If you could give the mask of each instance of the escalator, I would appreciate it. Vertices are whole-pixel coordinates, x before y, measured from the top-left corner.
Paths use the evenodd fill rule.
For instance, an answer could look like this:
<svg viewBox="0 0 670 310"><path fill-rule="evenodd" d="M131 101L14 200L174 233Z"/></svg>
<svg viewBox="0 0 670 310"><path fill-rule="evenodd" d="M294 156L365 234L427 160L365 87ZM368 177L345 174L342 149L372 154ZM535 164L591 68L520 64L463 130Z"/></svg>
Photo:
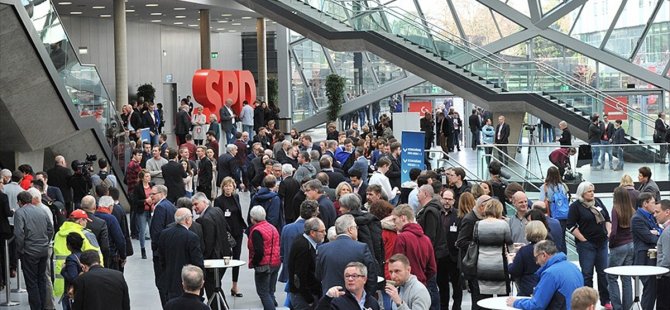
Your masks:
<svg viewBox="0 0 670 310"><path fill-rule="evenodd" d="M57 155L63 155L69 163L75 160L83 161L87 154L95 154L99 158L106 158L118 180L124 180L125 159L129 158L129 142L114 104L101 81L100 76L95 66L81 64L51 1L28 1L0 0L0 52L0 69L0 120L4 130L0 131L0 151L4 154L22 153L42 155L37 160L44 159L44 170L53 165L52 159ZM122 201L127 191L122 187Z"/></svg>
<svg viewBox="0 0 670 310"><path fill-rule="evenodd" d="M494 112L526 112L540 117L546 122L556 124L563 119L570 125L573 135L583 140L587 140L590 113L574 106L563 95L560 99L547 92L565 91L577 92L590 102L626 114L629 118L652 130L654 119L636 110L626 107L614 98L548 65L535 61L508 61L477 46L445 31L423 19L399 8L387 6L367 7L367 1L309 0L235 0L251 9L331 49L338 51L369 51L471 102ZM626 160L633 162L650 162L657 158L660 150L635 137L627 136L628 143L640 145L626 154ZM364 106L365 102L359 102L360 106L351 106L351 111Z"/></svg>

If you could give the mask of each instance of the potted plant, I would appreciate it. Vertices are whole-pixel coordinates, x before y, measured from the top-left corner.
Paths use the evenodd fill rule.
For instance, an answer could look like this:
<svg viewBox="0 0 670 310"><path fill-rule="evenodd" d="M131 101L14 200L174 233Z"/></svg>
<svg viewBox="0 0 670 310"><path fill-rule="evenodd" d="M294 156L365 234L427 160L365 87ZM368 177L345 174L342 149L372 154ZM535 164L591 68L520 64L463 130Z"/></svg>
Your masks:
<svg viewBox="0 0 670 310"><path fill-rule="evenodd" d="M269 78L267 82L267 88L268 94L267 92L268 98L268 102L273 102L278 105L279 105L278 100L278 80L275 78Z"/></svg>
<svg viewBox="0 0 670 310"><path fill-rule="evenodd" d="M329 104L328 109L328 121L335 121L337 120L343 104L344 100L344 95L345 79L337 74L330 74L326 80L326 95L328 99Z"/></svg>

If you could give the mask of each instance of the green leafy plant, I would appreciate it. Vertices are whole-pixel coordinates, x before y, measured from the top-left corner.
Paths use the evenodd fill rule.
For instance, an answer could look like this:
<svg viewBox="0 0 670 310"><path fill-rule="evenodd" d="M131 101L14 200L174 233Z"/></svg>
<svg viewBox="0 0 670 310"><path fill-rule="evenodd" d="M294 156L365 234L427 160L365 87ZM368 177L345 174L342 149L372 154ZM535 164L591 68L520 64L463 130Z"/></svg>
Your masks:
<svg viewBox="0 0 670 310"><path fill-rule="evenodd" d="M153 85L148 83L146 84L140 85L137 90L137 97L143 97L146 102L154 102L156 90L153 86Z"/></svg>
<svg viewBox="0 0 670 310"><path fill-rule="evenodd" d="M279 85L278 84L278 80L275 78L269 78L267 82L267 90L268 100L269 102L273 102L278 105L279 105L278 98L279 93L278 89Z"/></svg>
<svg viewBox="0 0 670 310"><path fill-rule="evenodd" d="M332 74L327 77L326 82L326 95L328 99L329 104L328 109L328 121L335 121L337 120L342 107L344 101L344 97L345 79L337 74Z"/></svg>

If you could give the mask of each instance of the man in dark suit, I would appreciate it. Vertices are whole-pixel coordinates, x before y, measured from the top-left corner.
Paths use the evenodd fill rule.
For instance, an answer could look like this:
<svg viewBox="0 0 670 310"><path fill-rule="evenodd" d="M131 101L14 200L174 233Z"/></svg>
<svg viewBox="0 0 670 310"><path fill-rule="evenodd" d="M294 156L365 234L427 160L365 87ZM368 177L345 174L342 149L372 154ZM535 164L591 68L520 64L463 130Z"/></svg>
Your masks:
<svg viewBox="0 0 670 310"><path fill-rule="evenodd" d="M203 259L219 259L225 256L231 256L231 247L227 239L229 228L224 213L221 208L210 207L210 201L203 193L197 192L192 199L194 211L201 216L196 221L201 224L203 231L203 237L205 246L203 250ZM206 271L205 286L205 290L209 299L213 298L216 281L221 281L215 278L214 271L210 269Z"/></svg>
<svg viewBox="0 0 670 310"><path fill-rule="evenodd" d="M151 189L150 198L154 206L154 211L149 228L151 240L151 246L153 254L153 264L155 276L155 283L158 289L163 304L167 301L166 296L161 289L160 283L162 271L159 255L159 238L162 232L167 226L175 221L175 215L176 209L172 203L166 199L168 191L167 187L164 185L156 185Z"/></svg>
<svg viewBox="0 0 670 310"><path fill-rule="evenodd" d="M196 150L196 155L199 160L198 164L197 179L197 187L195 191L202 192L206 195L208 199L212 199L211 195L212 191L213 169L211 161L206 158L206 148L203 146L198 146Z"/></svg>
<svg viewBox="0 0 670 310"><path fill-rule="evenodd" d="M219 156L217 160L217 184L221 184L221 183L225 177L231 177L235 180L236 184L240 184L240 177L238 172L237 163L235 159L237 152L237 146L233 144L229 144L226 148L227 152Z"/></svg>
<svg viewBox="0 0 670 310"><path fill-rule="evenodd" d="M64 202L69 214L72 209L72 191L68 184L69 179L71 178L73 174L72 170L68 168L64 157L60 155L55 157L55 166L47 171L49 177L46 181L49 186L56 187L60 189L63 196Z"/></svg>
<svg viewBox="0 0 670 310"><path fill-rule="evenodd" d="M191 209L181 208L174 213L174 220L177 224L162 231L158 240L159 267L161 272L159 290L161 301L163 305L170 299L183 295L183 289L181 285L181 272L183 266L190 264L204 269L204 261L199 239L197 235L189 230L193 221Z"/></svg>
<svg viewBox="0 0 670 310"><path fill-rule="evenodd" d="M561 146L569 147L572 143L572 136L567 124L568 123L564 121L560 121L562 122L559 122L559 127L561 130L561 136L558 140Z"/></svg>
<svg viewBox="0 0 670 310"><path fill-rule="evenodd" d="M369 295L376 291L377 283L376 262L367 244L356 241L358 237L357 226L353 216L346 214L339 217L335 222L336 232L338 236L336 240L327 243L320 246L317 254L316 265L316 278L321 280L322 293L325 294L326 290L334 286L344 286L342 275L348 263L353 262L362 262L368 269L367 281L365 285L365 289Z"/></svg>
<svg viewBox="0 0 670 310"><path fill-rule="evenodd" d="M310 152L311 150L315 150L319 152L320 154L324 154L323 153L319 144L317 143L313 143L312 141L312 137L309 135L303 135L301 142L300 149L302 151ZM334 155L333 158L335 158Z"/></svg>
<svg viewBox="0 0 670 310"><path fill-rule="evenodd" d="M507 146L501 145L499 144L509 144L510 129L509 125L505 123L505 116L501 115L498 118L498 124L495 129L495 138L494 142L496 146L502 153L509 154L508 151ZM500 152L498 155L498 159L505 164L509 163L508 162L508 156L503 156Z"/></svg>
<svg viewBox="0 0 670 310"><path fill-rule="evenodd" d="M282 176L283 180L279 185L278 194L281 199L283 203L284 218L286 223L292 223L298 218L300 211L300 206L294 204L294 197L300 190L300 183L295 180L292 175L295 170L291 164L284 164L282 167Z"/></svg>
<svg viewBox="0 0 670 310"><path fill-rule="evenodd" d="M108 261L111 257L109 235L107 225L105 221L94 215L96 208L96 201L94 197L90 195L84 196L81 201L81 209L86 212L90 220L86 227L89 230L95 235L99 245L104 260Z"/></svg>
<svg viewBox="0 0 670 310"><path fill-rule="evenodd" d="M647 254L648 250L656 247L659 236L663 230L656 221L654 214L659 205L657 205L653 194L648 192L642 192L638 197L638 204L639 206L631 220L631 229L633 237L634 265L641 265L656 266L656 259L651 259ZM643 284L643 291L641 301L642 309L653 309L656 298L656 279L652 276L640 277Z"/></svg>
<svg viewBox="0 0 670 310"><path fill-rule="evenodd" d="M288 271L290 299L293 306L297 309L302 309L311 308L320 299L322 290L320 281L316 276L314 271L316 267L316 247L323 242L326 236L326 229L323 223L320 219L314 217L305 221L304 228L304 234L294 239L288 255Z"/></svg>
<svg viewBox="0 0 670 310"><path fill-rule="evenodd" d="M234 135L235 131L234 127L236 115L232 109L233 99L227 99L224 106L219 110L221 129L225 132L226 138L226 143L231 145L234 141Z"/></svg>
<svg viewBox="0 0 670 310"><path fill-rule="evenodd" d="M665 114L662 112L658 113L658 117L655 122L654 128L653 143L662 143L666 142L666 139L668 128L667 124L665 122ZM660 145L660 155L661 163L665 164L667 155L668 145Z"/></svg>
<svg viewBox="0 0 670 310"><path fill-rule="evenodd" d="M367 184L362 178L360 171L356 170L350 172L350 178L353 191L353 193L358 194L361 199L361 205L365 205L367 201L367 189L368 185Z"/></svg>
<svg viewBox="0 0 670 310"><path fill-rule="evenodd" d="M187 174L182 165L177 160L177 151L169 147L167 151L168 155L168 163L163 165L161 169L164 180L164 184L167 188L167 199L174 204L178 198L185 196L185 188L183 179L187 177Z"/></svg>
<svg viewBox="0 0 670 310"><path fill-rule="evenodd" d="M72 309L77 310L130 310L130 304L128 287L123 275L120 271L104 268L100 264L99 252L92 250L82 252L79 260L83 268L84 273L78 276L74 282L74 288L75 294Z"/></svg>
<svg viewBox="0 0 670 310"><path fill-rule="evenodd" d="M188 113L189 107L190 106L182 104L179 109L179 111L176 116L175 125L175 134L177 138L177 145L181 145L186 142L185 136L188 134L192 126L191 119Z"/></svg>
<svg viewBox="0 0 670 310"><path fill-rule="evenodd" d="M184 309L195 310L209 310L210 308L204 303L203 303L199 294L203 286L204 280L203 272L199 267L192 265L187 265L182 268L181 275L181 282L184 292L180 297L174 298L165 304L164 309L167 310L180 310Z"/></svg>
<svg viewBox="0 0 670 310"><path fill-rule="evenodd" d="M472 109L472 113L469 117L468 122L469 126L472 136L472 141L471 146L474 150L480 143L480 133L482 125L480 120L481 120L478 112L477 109Z"/></svg>
<svg viewBox="0 0 670 310"><path fill-rule="evenodd" d="M322 154L327 155L333 158L333 168L336 168L341 169L342 166L340 164L336 159L335 161L335 153L338 147L337 141L333 140L330 140L326 141L326 148ZM301 148L302 150L302 145Z"/></svg>

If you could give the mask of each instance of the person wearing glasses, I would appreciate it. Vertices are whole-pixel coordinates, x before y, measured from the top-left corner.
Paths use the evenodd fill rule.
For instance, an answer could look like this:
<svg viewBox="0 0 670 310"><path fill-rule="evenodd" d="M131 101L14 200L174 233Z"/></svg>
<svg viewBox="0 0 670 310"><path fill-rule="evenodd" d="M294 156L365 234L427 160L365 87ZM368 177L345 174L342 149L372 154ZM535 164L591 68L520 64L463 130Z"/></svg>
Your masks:
<svg viewBox="0 0 670 310"><path fill-rule="evenodd" d="M535 244L533 254L536 262L540 267L537 273L541 276L535 288L531 298L524 298L508 297L507 302L507 306L521 309L564 309L569 308L571 297L574 291L584 285L583 278L577 266L568 260L566 255L558 250L553 242L549 240L544 240Z"/></svg>
<svg viewBox="0 0 670 310"><path fill-rule="evenodd" d="M318 217L313 217L304 221L304 232L301 236L294 239L288 254L288 278L292 280L288 282L292 309L298 310L307 309L313 309L314 305L318 302L322 293L320 280L315 276L316 250L317 246L323 242L326 236L326 229L324 224Z"/></svg>
<svg viewBox="0 0 670 310"><path fill-rule="evenodd" d="M339 309L365 309L380 310L378 302L369 291L365 291L366 279L369 279L368 269L365 264L356 261L352 261L345 266L344 273L344 287L337 285L329 288L319 302L316 310Z"/></svg>

